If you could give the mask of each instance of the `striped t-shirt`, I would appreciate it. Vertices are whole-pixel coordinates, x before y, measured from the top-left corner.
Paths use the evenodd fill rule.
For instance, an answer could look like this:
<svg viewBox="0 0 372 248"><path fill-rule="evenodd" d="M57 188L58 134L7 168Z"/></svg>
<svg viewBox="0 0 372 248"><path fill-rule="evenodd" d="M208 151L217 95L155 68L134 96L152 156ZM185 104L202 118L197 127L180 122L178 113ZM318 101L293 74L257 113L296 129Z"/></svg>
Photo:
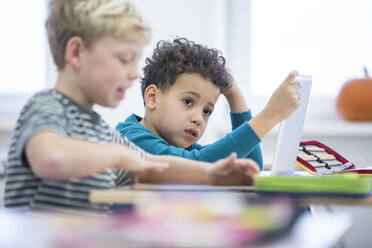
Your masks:
<svg viewBox="0 0 372 248"><path fill-rule="evenodd" d="M117 131L109 126L98 114L83 107L65 95L53 89L49 89L35 94L22 109L11 139L6 167L5 192L5 207L27 211L31 210L87 210L95 212L110 211L110 206L103 204L93 204L89 202L89 191L99 189L110 189L122 185L131 184L129 173L112 168L85 178L74 178L64 181L40 179L34 174L25 156L25 146L30 137L38 132L50 130L57 132L62 136L95 142L109 142L118 143L129 147L139 153L144 157L145 153Z"/></svg>

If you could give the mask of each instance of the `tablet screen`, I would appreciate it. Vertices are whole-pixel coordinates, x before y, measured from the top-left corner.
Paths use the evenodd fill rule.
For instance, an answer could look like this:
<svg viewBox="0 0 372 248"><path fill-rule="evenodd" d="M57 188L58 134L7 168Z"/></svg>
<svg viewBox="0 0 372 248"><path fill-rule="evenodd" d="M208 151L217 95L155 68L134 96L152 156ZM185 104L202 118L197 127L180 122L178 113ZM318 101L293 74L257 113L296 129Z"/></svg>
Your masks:
<svg viewBox="0 0 372 248"><path fill-rule="evenodd" d="M299 82L302 87L298 91L301 95L301 105L285 120L280 123L279 132L274 155L273 162L271 170L271 175L278 175L283 174L288 175L292 175L294 171L298 150L302 135L302 131L304 122L311 89L312 77L307 75L298 75L292 82Z"/></svg>

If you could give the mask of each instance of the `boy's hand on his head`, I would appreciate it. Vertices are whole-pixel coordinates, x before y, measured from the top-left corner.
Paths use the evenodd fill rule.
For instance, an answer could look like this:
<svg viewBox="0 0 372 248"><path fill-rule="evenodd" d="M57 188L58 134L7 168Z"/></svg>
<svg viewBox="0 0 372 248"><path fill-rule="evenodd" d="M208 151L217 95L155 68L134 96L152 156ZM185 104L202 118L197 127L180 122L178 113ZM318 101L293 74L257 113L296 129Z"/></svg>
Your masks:
<svg viewBox="0 0 372 248"><path fill-rule="evenodd" d="M211 167L209 171L210 180L210 184L219 185L253 185L254 176L259 173L259 167L256 162L250 159L237 159L236 153L232 153L228 158L221 159L214 163L214 166Z"/></svg>
<svg viewBox="0 0 372 248"><path fill-rule="evenodd" d="M234 96L235 95L240 92L240 90L235 81L235 80L231 74L229 68L225 66L225 69L224 67L226 74L230 77L231 81L231 85L230 83L229 86L223 89L221 89L221 94L223 94L227 99Z"/></svg>
<svg viewBox="0 0 372 248"><path fill-rule="evenodd" d="M227 100L229 104L230 108L231 113L239 113L247 111L248 109L244 96L237 84L235 80L233 79L231 86L222 90L221 89L221 94L223 94Z"/></svg>
<svg viewBox="0 0 372 248"><path fill-rule="evenodd" d="M228 100L235 97L237 94L241 93L240 89L234 79L232 83L229 87L222 89L221 90L221 94L223 94L226 98Z"/></svg>
<svg viewBox="0 0 372 248"><path fill-rule="evenodd" d="M298 74L298 71L292 71L286 78L282 83L274 92L266 106L263 111L266 112L266 116L272 120L275 124L280 122L289 117L291 113L295 111L299 107L301 103L301 95L296 91L302 87L298 82L291 83Z"/></svg>

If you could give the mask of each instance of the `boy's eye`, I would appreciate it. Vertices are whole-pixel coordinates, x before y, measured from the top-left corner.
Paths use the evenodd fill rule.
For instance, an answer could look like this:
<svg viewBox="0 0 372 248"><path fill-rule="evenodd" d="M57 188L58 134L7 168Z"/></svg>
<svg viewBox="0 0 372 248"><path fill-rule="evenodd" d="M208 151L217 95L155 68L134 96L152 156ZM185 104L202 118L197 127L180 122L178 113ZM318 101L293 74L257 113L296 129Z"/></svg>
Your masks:
<svg viewBox="0 0 372 248"><path fill-rule="evenodd" d="M208 109L204 109L203 112L205 115L210 116L212 113L212 111Z"/></svg>
<svg viewBox="0 0 372 248"><path fill-rule="evenodd" d="M184 103L189 106L193 105L192 104L192 100L190 99L184 99Z"/></svg>
<svg viewBox="0 0 372 248"><path fill-rule="evenodd" d="M122 62L120 63L127 64L131 61L130 60L121 58L120 60Z"/></svg>
<svg viewBox="0 0 372 248"><path fill-rule="evenodd" d="M134 57L130 55L121 55L121 56L119 55L118 57L121 63L126 64L131 63L134 59Z"/></svg>

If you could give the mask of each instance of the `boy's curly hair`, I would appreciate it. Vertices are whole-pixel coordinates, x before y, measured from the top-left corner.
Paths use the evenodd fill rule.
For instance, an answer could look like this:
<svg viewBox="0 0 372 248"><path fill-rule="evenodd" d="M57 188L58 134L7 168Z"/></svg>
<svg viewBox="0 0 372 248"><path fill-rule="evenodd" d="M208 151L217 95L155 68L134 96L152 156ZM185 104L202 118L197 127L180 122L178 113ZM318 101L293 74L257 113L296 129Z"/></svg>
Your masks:
<svg viewBox="0 0 372 248"><path fill-rule="evenodd" d="M170 88L175 82L178 76L184 73L198 73L206 79L210 81L221 89L224 89L230 87L233 79L225 67L226 62L220 51L212 48L207 48L207 47L184 38L178 38L173 40L173 42L163 40L159 41L155 50L151 58L146 58L146 65L143 69L144 75L141 79L141 88L143 97L147 87L152 84L156 85L160 90L164 92Z"/></svg>

